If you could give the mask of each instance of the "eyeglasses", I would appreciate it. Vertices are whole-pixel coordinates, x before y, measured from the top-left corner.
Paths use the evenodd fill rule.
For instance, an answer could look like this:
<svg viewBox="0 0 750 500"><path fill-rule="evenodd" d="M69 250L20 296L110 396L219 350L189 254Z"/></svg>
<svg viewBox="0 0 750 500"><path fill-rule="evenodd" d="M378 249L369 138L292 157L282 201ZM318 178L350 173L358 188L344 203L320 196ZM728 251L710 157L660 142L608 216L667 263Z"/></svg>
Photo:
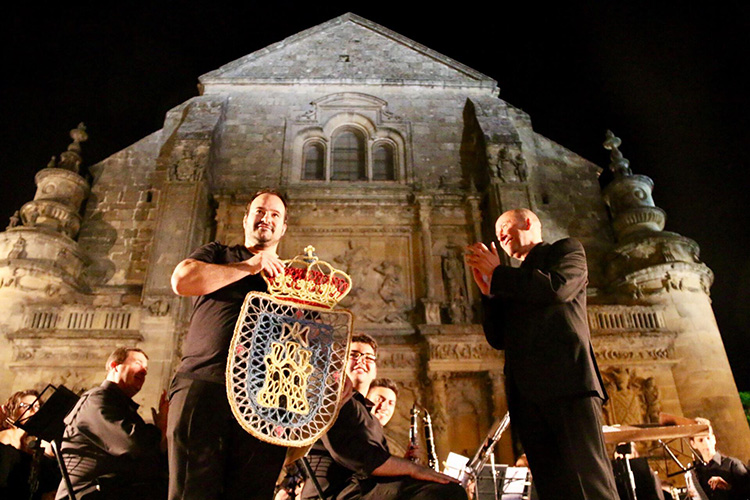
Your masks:
<svg viewBox="0 0 750 500"><path fill-rule="evenodd" d="M358 351L351 351L349 356L355 363L360 361L359 360L363 358L366 363L375 363L377 359L375 355L367 353L363 353Z"/></svg>
<svg viewBox="0 0 750 500"><path fill-rule="evenodd" d="M19 402L19 406L24 409L27 409L33 406L36 410L40 409L40 402L36 401L32 403Z"/></svg>

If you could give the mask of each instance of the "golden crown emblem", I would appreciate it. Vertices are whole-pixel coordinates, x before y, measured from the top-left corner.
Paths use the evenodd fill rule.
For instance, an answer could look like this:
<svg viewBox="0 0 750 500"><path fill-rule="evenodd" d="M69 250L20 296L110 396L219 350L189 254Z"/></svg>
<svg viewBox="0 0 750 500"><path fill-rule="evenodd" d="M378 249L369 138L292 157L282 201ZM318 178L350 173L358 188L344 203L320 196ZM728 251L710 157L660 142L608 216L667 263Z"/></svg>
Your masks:
<svg viewBox="0 0 750 500"><path fill-rule="evenodd" d="M319 260L315 253L315 247L307 246L303 251L304 253L284 261L284 272L272 278L263 273L263 277L268 286L268 293L279 300L288 301L328 308L332 308L346 296L351 289L351 278L344 272L335 268L325 261Z"/></svg>

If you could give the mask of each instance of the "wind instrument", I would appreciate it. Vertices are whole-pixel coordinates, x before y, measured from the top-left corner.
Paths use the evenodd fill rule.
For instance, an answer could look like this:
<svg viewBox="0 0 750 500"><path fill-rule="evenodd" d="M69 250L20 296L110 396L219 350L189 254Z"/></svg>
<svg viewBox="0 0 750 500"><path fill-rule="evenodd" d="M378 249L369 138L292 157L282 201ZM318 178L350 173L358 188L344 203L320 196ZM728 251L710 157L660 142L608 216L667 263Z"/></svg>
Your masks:
<svg viewBox="0 0 750 500"><path fill-rule="evenodd" d="M424 431L427 455L428 466L436 471L439 471L439 464L435 448L433 431L430 413L425 409L423 409L424 414L423 419Z"/></svg>
<svg viewBox="0 0 750 500"><path fill-rule="evenodd" d="M420 411L415 401L410 411L409 443L411 449L418 448L418 420ZM419 458L413 455L409 458L413 462L418 462Z"/></svg>

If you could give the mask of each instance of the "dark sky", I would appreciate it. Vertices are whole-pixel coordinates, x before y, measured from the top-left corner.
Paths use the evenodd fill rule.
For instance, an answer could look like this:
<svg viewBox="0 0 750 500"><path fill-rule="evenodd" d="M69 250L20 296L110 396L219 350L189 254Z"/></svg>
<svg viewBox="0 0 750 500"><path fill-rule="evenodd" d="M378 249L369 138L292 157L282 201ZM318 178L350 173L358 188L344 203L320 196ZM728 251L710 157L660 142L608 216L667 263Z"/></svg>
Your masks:
<svg viewBox="0 0 750 500"><path fill-rule="evenodd" d="M258 1L235 5L218 2L168 1L127 8L103 7L94 2L66 2L66 6L36 8L34 2L5 8L0 36L4 74L0 86L2 196L0 200L0 219L6 219L34 194L33 174L69 144L68 130L84 120L91 138L83 147L85 165L94 164L161 127L167 110L196 94L197 77L226 63L351 10L498 80L502 99L530 113L535 130L605 168L609 154L600 147L608 127L624 140L621 150L635 171L655 180L654 200L668 213L667 229L693 238L701 245L703 259L717 275L712 291L716 315L740 389L750 391L750 227L743 202L750 197L750 80L745 75L749 61L750 14L745 2L666 2L600 1L560 2L549 8L529 1L520 6L497 3L457 2L449 10L434 3L420 12L404 13L405 2L329 3L324 7L298 7L292 2L268 2L279 6L258 7Z"/></svg>

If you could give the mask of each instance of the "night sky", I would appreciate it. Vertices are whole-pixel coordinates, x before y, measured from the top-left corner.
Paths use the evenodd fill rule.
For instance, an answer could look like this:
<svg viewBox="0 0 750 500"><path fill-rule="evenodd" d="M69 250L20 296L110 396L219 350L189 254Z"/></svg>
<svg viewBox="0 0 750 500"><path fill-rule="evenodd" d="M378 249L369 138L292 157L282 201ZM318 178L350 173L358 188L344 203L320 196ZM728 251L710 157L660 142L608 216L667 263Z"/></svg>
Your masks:
<svg viewBox="0 0 750 500"><path fill-rule="evenodd" d="M2 47L0 168L3 175L0 224L34 195L34 174L69 145L69 130L84 121L91 139L83 145L84 165L94 164L162 127L165 111L197 94L197 77L229 62L349 11L396 31L499 81L500 98L529 113L535 130L601 166L608 165L608 153L601 146L607 128L623 139L621 150L635 173L646 174L655 181L654 200L668 214L666 229L693 238L701 245L701 258L716 274L712 295L716 315L740 390L750 391L750 229L744 203L750 196L750 79L745 75L749 61L750 15L746 2L734 1L690 6L688 2L618 2L599 0L552 6L459 2L450 10L431 4L421 12L404 13L405 2L329 3L325 6L298 7L293 1L261 8L254 1L239 5L172 1L125 8L103 7L94 2L71 2L64 6L39 8L14 5L4 8L1 33Z"/></svg>

